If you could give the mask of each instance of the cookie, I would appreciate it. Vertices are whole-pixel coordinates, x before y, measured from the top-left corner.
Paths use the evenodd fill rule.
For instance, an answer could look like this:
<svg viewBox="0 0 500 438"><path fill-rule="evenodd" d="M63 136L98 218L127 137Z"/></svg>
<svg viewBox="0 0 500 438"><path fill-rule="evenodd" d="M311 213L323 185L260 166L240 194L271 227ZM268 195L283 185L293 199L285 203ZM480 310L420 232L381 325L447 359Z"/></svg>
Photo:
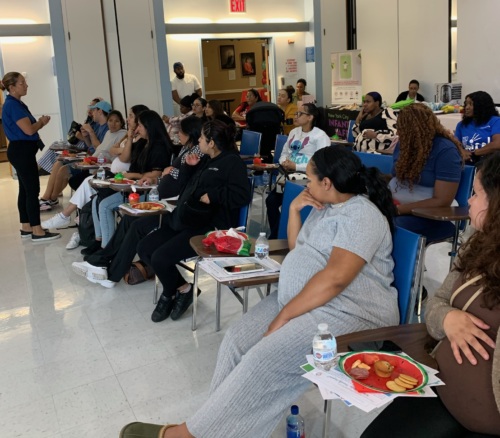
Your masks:
<svg viewBox="0 0 500 438"><path fill-rule="evenodd" d="M401 392L406 392L406 388L403 387L399 385L393 381L388 381L386 384L387 388L394 392L403 393Z"/></svg>
<svg viewBox="0 0 500 438"><path fill-rule="evenodd" d="M394 379L394 381L397 385L398 385L402 387L407 389L411 389L414 388L415 385L410 384L406 382L399 378Z"/></svg>
<svg viewBox="0 0 500 438"><path fill-rule="evenodd" d="M400 374L399 376L400 380L402 380L411 384L414 386L415 386L418 384L418 380L413 377L410 376L405 374Z"/></svg>

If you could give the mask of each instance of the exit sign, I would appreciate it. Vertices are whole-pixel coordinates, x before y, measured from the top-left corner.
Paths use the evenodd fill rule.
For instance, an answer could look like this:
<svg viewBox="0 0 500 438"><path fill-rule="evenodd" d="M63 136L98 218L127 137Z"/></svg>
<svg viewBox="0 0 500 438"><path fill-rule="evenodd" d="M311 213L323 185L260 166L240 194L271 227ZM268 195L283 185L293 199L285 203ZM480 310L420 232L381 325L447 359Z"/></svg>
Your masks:
<svg viewBox="0 0 500 438"><path fill-rule="evenodd" d="M245 0L230 0L230 12L235 13L241 13L246 11L246 9Z"/></svg>

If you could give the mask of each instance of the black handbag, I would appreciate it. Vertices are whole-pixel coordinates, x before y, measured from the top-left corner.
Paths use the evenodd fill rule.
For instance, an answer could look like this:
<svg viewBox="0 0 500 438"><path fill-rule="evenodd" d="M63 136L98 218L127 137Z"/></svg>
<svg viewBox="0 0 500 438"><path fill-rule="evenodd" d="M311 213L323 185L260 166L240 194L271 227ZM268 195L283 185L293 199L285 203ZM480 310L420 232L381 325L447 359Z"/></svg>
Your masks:
<svg viewBox="0 0 500 438"><path fill-rule="evenodd" d="M70 144L74 145L78 143L79 141L77 137L76 136L77 132L79 132L82 126L82 125L75 121L72 121L70 128L68 131L67 136L67 140Z"/></svg>

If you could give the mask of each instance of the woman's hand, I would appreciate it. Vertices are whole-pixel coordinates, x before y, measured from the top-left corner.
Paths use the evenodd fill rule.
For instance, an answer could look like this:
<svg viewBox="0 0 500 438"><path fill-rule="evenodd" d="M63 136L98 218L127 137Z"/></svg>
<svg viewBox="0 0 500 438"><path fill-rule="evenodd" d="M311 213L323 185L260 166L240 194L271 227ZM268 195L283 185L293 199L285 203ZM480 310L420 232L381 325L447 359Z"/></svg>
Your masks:
<svg viewBox="0 0 500 438"><path fill-rule="evenodd" d="M358 126L359 125L363 118L364 114L363 108L362 110L360 110L357 117L356 118L355 122Z"/></svg>
<svg viewBox="0 0 500 438"><path fill-rule="evenodd" d="M163 170L162 175L163 176L169 175L171 172L173 168L173 166L169 166Z"/></svg>
<svg viewBox="0 0 500 438"><path fill-rule="evenodd" d="M377 135L376 131L368 129L363 131L363 136L364 138L373 139L377 137Z"/></svg>
<svg viewBox="0 0 500 438"><path fill-rule="evenodd" d="M170 118L168 116L164 115L162 117L163 122L167 124L169 123Z"/></svg>
<svg viewBox="0 0 500 438"><path fill-rule="evenodd" d="M317 209L323 209L324 205L320 202L314 199L307 188L301 192L292 202L289 209L298 212L300 212L303 208L307 206L311 206Z"/></svg>
<svg viewBox="0 0 500 438"><path fill-rule="evenodd" d="M205 194L201 196L200 201L201 202L206 204L210 204L210 200L207 194Z"/></svg>
<svg viewBox="0 0 500 438"><path fill-rule="evenodd" d="M43 115L37 120L42 124L42 127L48 124L51 118L49 117L51 116Z"/></svg>
<svg viewBox="0 0 500 438"><path fill-rule="evenodd" d="M463 149L462 152L462 156L465 162L466 161L471 161L472 156L470 151Z"/></svg>
<svg viewBox="0 0 500 438"><path fill-rule="evenodd" d="M152 177L143 177L136 183L139 185L143 185L147 186L155 184L157 179Z"/></svg>
<svg viewBox="0 0 500 438"><path fill-rule="evenodd" d="M185 161L188 165L192 166L196 166L200 161L200 157L198 155L194 154L187 154L186 157Z"/></svg>
<svg viewBox="0 0 500 438"><path fill-rule="evenodd" d="M282 167L286 170L290 172L296 170L296 163L288 159L287 159L282 163Z"/></svg>
<svg viewBox="0 0 500 438"><path fill-rule="evenodd" d="M279 329L287 323L290 321L282 317L281 317L279 313L278 316L273 320L269 326L267 331L265 332L263 336L265 337L271 334Z"/></svg>
<svg viewBox="0 0 500 438"><path fill-rule="evenodd" d="M495 343L483 330L489 329L489 326L480 319L469 313L457 309L448 312L443 321L443 328L449 341L450 341L452 350L457 363L462 364L461 351L472 365L476 365L477 361L469 347L473 347L480 355L483 359L488 360L489 356L487 352L478 340L480 339L492 348L495 348Z"/></svg>

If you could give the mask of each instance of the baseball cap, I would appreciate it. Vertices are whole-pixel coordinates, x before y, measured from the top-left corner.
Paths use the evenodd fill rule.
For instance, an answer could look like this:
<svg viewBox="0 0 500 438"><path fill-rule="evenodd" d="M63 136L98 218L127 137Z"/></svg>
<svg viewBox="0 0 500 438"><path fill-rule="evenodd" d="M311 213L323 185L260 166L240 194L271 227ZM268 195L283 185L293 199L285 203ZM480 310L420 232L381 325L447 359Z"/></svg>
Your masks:
<svg viewBox="0 0 500 438"><path fill-rule="evenodd" d="M102 101L98 102L94 105L89 107L89 109L100 109L105 112L108 113L112 110L112 107L110 103L106 101Z"/></svg>
<svg viewBox="0 0 500 438"><path fill-rule="evenodd" d="M180 62L175 62L173 65L173 69L175 70L177 68L182 68L183 66L184 65Z"/></svg>

